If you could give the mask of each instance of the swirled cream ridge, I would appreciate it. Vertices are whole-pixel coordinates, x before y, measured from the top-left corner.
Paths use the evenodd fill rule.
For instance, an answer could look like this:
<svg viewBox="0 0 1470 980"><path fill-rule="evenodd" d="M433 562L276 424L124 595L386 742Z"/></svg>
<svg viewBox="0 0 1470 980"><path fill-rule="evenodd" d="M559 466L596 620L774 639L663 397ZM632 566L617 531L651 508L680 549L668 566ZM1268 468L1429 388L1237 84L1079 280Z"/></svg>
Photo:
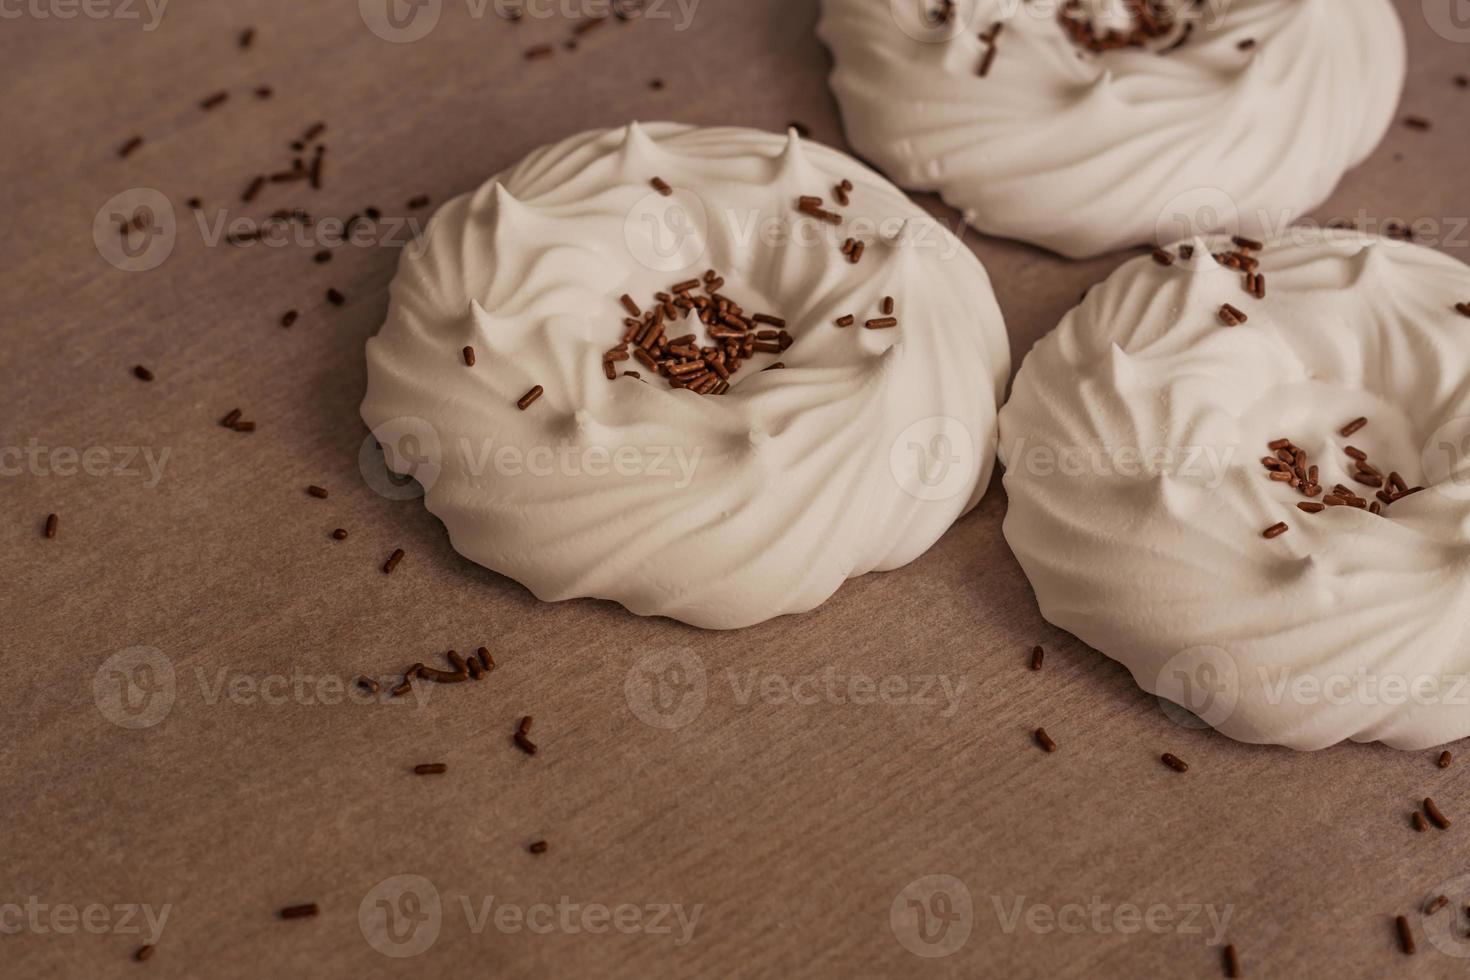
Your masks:
<svg viewBox="0 0 1470 980"><path fill-rule="evenodd" d="M1242 290L1242 271L1217 264L1206 241L1194 241L1192 260L1135 259L1093 290L1025 359L999 422L1009 508L1003 531L1032 583L1044 617L1126 666L1143 689L1184 705L1232 738L1312 750L1350 739L1414 750L1470 736L1470 307L1470 268L1428 248L1353 233L1331 234L1326 239L1270 244L1258 256L1264 299ZM1307 481L1271 475L1287 467L1284 440L1301 449ZM1382 474L1398 473L1404 494L1357 465L1361 454ZM1246 317L1227 327L1226 303Z"/></svg>
<svg viewBox="0 0 1470 980"><path fill-rule="evenodd" d="M1371 154L1392 121L1407 71L1403 28L1388 0L1236 0L1226 4L1170 2L1189 38L1164 54L1179 38L1163 39L1151 48L1093 52L1074 42L1057 20L1062 0L959 0L944 27L925 25L922 10L938 8L938 0L823 0L819 35L835 55L831 81L851 144L905 189L937 191L978 228L1077 257L1225 228L1258 237L1274 234L1326 199L1345 172ZM992 44L996 48L984 78L978 73ZM1088 9L1108 10L1101 0L1087 0Z"/></svg>
<svg viewBox="0 0 1470 980"><path fill-rule="evenodd" d="M790 135L659 123L585 133L543 149L434 214L421 247L405 253L392 286L387 322L367 346L368 388L361 410L395 472L413 472L425 485L426 507L444 522L457 552L520 582L542 599L612 598L637 614L668 616L705 628L734 628L817 607L848 578L904 565L920 555L984 494L993 466L995 413L1009 370L1008 342L986 274L972 253L891 185L848 156ZM646 298L711 268L726 278L721 290L746 307L785 318L795 343L779 354L784 370L764 370L778 355L758 353L717 397L674 388L634 361L620 361L616 381L604 376L603 357L624 332L621 296ZM826 196L841 224L812 220L795 209L799 196ZM896 301L897 328L864 330L889 295ZM850 206L838 208L828 197L843 179L852 183ZM866 243L860 263L849 262L841 245L855 235ZM535 385L545 392L523 410L517 403ZM692 317L670 332L699 332ZM669 185L667 196L649 186L654 177Z"/></svg>

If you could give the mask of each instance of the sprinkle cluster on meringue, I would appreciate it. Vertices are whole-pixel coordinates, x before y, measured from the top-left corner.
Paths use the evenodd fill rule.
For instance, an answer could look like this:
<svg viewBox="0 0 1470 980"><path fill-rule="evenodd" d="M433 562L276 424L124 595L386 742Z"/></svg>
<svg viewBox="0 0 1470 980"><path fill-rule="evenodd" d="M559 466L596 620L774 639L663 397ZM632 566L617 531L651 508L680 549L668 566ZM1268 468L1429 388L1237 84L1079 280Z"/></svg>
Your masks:
<svg viewBox="0 0 1470 980"><path fill-rule="evenodd" d="M1276 234L1326 199L1345 172L1369 156L1391 124L1407 72L1404 32L1389 0L1240 0L1227 4L1150 0L1139 44L1127 44L1126 0L963 0L947 5L940 0L824 0L819 34L835 55L832 83L851 144L905 189L935 191L985 232L1034 243L1073 258L1230 228L1257 238Z"/></svg>
<svg viewBox="0 0 1470 980"><path fill-rule="evenodd" d="M539 599L605 598L643 615L663 615L703 628L737 628L817 607L851 577L901 566L917 558L983 495L993 469L996 410L1011 365L1003 321L984 269L958 239L884 180L846 155L787 134L659 123L588 132L544 148L434 214L422 245L403 255L383 328L367 345L368 389L361 411L393 471L415 475L458 553L526 585ZM762 338L725 360L734 333L756 312ZM727 378L710 382L699 358L729 366ZM661 338L642 335L657 307ZM685 364L703 383L681 385Z"/></svg>
<svg viewBox="0 0 1470 980"><path fill-rule="evenodd" d="M1009 508L1003 530L1036 592L1044 617L1128 667L1138 684L1237 739L1313 750L1351 739L1417 750L1470 734L1470 268L1430 248L1349 232L1300 231L1301 239L1269 242L1259 251L1200 239L1128 263L1088 295L1025 359L999 422Z"/></svg>

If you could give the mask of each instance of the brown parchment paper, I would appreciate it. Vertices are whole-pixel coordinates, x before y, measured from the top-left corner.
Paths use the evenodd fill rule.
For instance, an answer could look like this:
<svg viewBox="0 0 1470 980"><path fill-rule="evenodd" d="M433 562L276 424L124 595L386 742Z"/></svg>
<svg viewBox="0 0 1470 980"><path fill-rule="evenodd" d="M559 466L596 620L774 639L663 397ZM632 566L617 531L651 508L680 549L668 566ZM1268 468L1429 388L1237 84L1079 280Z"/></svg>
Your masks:
<svg viewBox="0 0 1470 980"><path fill-rule="evenodd" d="M183 202L257 216L290 205L341 218L372 204L396 216L417 193L442 203L551 139L636 118L777 128L799 119L822 141L844 148L811 0L707 0L632 24L607 23L565 50L573 21L559 15L508 23L461 0L443 0L436 29L411 44L381 40L354 3L170 3L156 25L147 6L33 2L0 22L4 133L0 259L0 446L91 452L90 473L30 465L0 479L0 617L4 734L0 750L0 974L11 977L929 976L1102 977L1222 975L1212 910L1252 976L1453 976L1465 967L1420 934L1417 957L1398 953L1392 923L1470 866L1464 826L1415 835L1407 815L1424 795L1470 819L1463 767L1436 769L1432 755L1350 745L1310 755L1244 745L1175 723L1116 665L1045 624L999 530L1006 502L998 480L982 504L909 568L852 582L816 612L734 633L705 633L594 601L541 605L519 586L460 559L421 502L378 495L359 472L364 341L379 327L399 250L348 246L318 266L311 247L234 249L205 245ZM1467 93L1451 80L1470 68L1470 34L1417 0L1399 0L1413 51L1404 111L1435 120L1429 133L1397 125L1371 160L1342 183L1321 217L1435 218L1463 258ZM1005 309L1017 361L1122 255L1079 263L969 233ZM150 272L120 272L98 253L92 221L111 196L150 187L174 204L182 227L168 260ZM353 678L486 643L500 665L488 681L389 706L342 696ZM325 188L272 187L251 207L237 204L248 177L290 160L287 142L317 119L329 123ZM152 961L132 963L146 908L168 915ZM509 737L522 714L535 715L536 758L514 751ZM276 909L313 900L318 919L281 923ZM259 426L247 436L216 425L235 406ZM400 958L426 921L438 896L434 941ZM1062 746L1046 757L1030 741L1041 724ZM1194 765L1184 778L1158 764L1164 750ZM928 943L913 937L913 899L925 911ZM446 776L413 777L419 762L447 762ZM134 132L147 143L125 161L115 151ZM1034 643L1049 651L1040 674L1025 669ZM395 547L408 555L391 577L378 568ZM520 54L538 42L559 46L542 62ZM224 89L230 101L208 113L197 102ZM40 534L47 513L62 515L55 541ZM1138 918L1162 907L1163 928Z"/></svg>

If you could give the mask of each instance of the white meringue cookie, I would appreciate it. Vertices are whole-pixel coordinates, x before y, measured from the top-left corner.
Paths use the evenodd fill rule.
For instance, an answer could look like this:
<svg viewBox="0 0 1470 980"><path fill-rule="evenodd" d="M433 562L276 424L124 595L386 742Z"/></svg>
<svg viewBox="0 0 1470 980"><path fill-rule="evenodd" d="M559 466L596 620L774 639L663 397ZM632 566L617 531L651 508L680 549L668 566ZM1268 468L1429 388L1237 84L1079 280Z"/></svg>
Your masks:
<svg viewBox="0 0 1470 980"><path fill-rule="evenodd" d="M1172 3L1191 12L1178 22L1195 24L1185 44L1165 54L1134 49L1095 54L1074 43L1057 21L1061 0L960 0L947 28L926 28L916 12L939 0L825 0L818 33L835 55L831 80L851 144L906 189L936 191L985 232L1039 244L1071 258L1223 229L1260 238L1276 234L1326 199L1344 173L1370 155L1392 121L1407 72L1404 32L1389 0L1234 0L1229 5ZM988 75L977 74L988 45L979 35L1004 23Z"/></svg>
<svg viewBox="0 0 1470 980"><path fill-rule="evenodd" d="M982 496L993 468L996 409L1011 366L1003 321L982 266L958 240L888 183L846 155L790 136L733 128L696 128L664 123L585 133L542 150L436 213L427 230L427 248L406 252L392 286L388 320L368 345L368 390L361 410L396 472L414 472L426 486L426 506L445 523L456 551L525 585L540 598L607 597L640 614L669 616L703 628L735 628L818 606L848 578L913 561ZM645 380L605 378L601 355L621 341L624 293L640 304L711 267L726 277L721 291L752 312L784 316L794 337L782 370L762 371L776 356L757 354L721 397L676 390L633 360L619 366L643 371ZM795 210L800 195L828 197L844 178L854 185L840 226L810 221ZM896 299L897 328L864 330L886 295ZM861 263L851 264L840 249L848 235L867 242ZM535 384L545 394L523 411L516 403ZM692 316L668 332L704 332ZM649 187L656 176L674 188L666 197ZM842 330L833 321L848 313L858 322Z"/></svg>
<svg viewBox="0 0 1470 980"><path fill-rule="evenodd" d="M1470 299L1470 268L1433 250L1352 233L1317 234L1315 240L1270 245L1259 257L1268 288L1263 301L1243 293L1240 273L1215 264L1201 240L1194 263L1133 260L1100 285L1027 355L999 421L1009 507L1003 530L1033 586L1044 617L1127 666L1141 688L1193 709L1203 720L1240 740L1315 750L1348 739L1421 749L1470 735L1470 321L1455 306ZM1306 514L1297 504L1319 501L1267 476L1268 444L1285 437L1306 451L1327 494L1340 482L1371 502L1375 490L1353 480L1348 445L1425 491L1391 502L1380 517L1346 505ZM1244 325L1224 327L1218 313L1228 302L1249 316ZM1340 429L1361 416L1370 422L1347 438ZM1290 530L1271 540L1262 533L1280 521Z"/></svg>

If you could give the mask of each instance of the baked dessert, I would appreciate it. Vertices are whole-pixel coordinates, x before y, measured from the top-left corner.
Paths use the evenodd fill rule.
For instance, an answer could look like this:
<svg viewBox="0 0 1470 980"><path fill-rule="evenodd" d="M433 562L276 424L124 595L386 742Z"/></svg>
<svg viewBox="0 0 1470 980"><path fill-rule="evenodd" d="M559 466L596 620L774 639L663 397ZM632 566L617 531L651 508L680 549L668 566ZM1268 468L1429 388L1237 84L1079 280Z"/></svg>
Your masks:
<svg viewBox="0 0 1470 980"><path fill-rule="evenodd" d="M996 408L1010 369L1007 337L986 273L962 244L890 184L844 154L788 135L660 123L585 133L541 150L435 214L422 244L402 257L385 326L368 344L368 388L361 412L395 471L417 473L457 552L524 584L542 600L606 597L639 614L669 616L703 628L735 628L818 606L849 578L914 560L981 497L992 473Z"/></svg>
<svg viewBox="0 0 1470 980"><path fill-rule="evenodd" d="M1429 248L1352 232L1302 232L1299 242L1194 241L1127 263L1086 297L1025 359L999 422L1009 511L1003 528L1048 620L1127 666L1141 687L1184 706L1233 738L1315 750L1348 739L1421 749L1470 735L1470 577L1470 268Z"/></svg>
<svg viewBox="0 0 1470 980"><path fill-rule="evenodd" d="M1370 155L1391 124L1406 76L1406 46L1402 27L1389 0L1241 0L1224 5L1183 0L893 0L824 0L819 33L835 57L831 81L852 146L907 190L937 191L979 229L1075 257L1224 230L1257 238L1277 232L1326 199L1344 173Z"/></svg>

